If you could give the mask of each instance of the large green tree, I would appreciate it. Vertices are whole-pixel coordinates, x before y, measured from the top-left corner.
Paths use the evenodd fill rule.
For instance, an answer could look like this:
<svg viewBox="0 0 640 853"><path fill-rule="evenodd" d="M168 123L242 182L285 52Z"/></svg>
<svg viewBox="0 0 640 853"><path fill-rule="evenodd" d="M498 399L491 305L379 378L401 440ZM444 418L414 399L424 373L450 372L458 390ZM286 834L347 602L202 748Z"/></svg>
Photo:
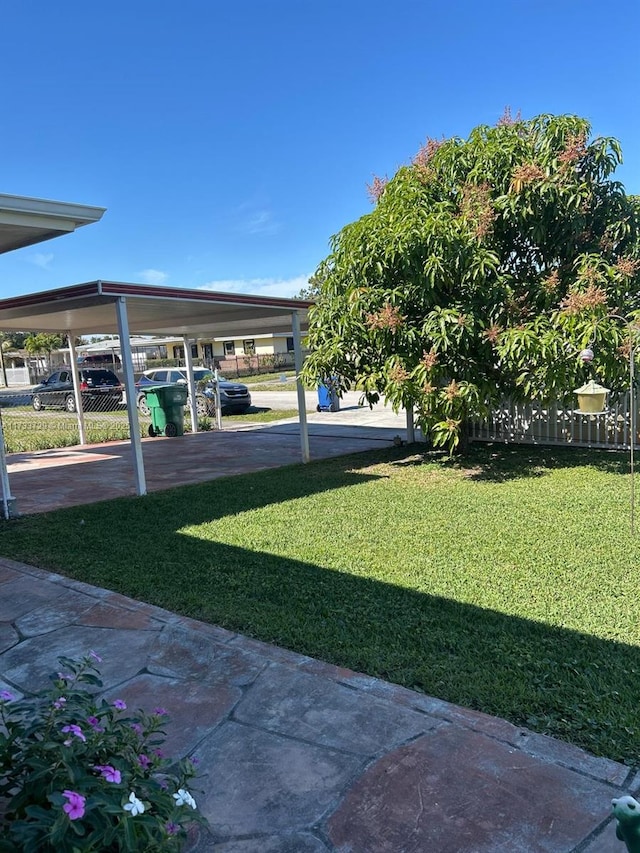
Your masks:
<svg viewBox="0 0 640 853"><path fill-rule="evenodd" d="M531 120L511 119L508 111L495 127L478 126L467 139L428 140L409 165L401 167L390 181L376 179L370 188L376 208L332 237L330 255L321 263L315 278L321 283L317 304L310 312L309 357L304 368L307 380L337 374L345 388L358 387L372 404L383 394L395 407L414 407L420 424L437 446L456 447L463 432L466 417L483 413L501 397L562 398L590 374L619 388L627 369L625 359L636 328L614 319L613 314L635 317L640 304L637 293L640 282L639 205L612 176L622 157L615 138L590 138L590 124L580 117L541 115ZM596 358L587 369L577 353L593 341Z"/></svg>

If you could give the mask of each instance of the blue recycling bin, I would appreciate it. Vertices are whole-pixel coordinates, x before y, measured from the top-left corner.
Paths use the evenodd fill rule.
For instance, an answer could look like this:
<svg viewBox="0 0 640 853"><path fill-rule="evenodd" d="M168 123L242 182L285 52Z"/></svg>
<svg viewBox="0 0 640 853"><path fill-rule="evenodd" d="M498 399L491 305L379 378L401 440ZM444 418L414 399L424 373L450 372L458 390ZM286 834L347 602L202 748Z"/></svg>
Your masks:
<svg viewBox="0 0 640 853"><path fill-rule="evenodd" d="M318 386L318 403L316 408L318 412L336 412L340 410L340 399L338 395L338 385L336 379L330 378L320 382Z"/></svg>

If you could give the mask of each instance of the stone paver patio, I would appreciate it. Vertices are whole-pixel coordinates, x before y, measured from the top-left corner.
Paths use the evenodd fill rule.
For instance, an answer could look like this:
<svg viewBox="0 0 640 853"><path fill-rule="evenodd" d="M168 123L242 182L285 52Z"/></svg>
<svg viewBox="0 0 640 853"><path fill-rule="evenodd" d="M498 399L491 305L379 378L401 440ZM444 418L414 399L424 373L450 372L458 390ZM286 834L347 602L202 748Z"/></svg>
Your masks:
<svg viewBox="0 0 640 853"><path fill-rule="evenodd" d="M201 853L515 853L623 853L625 846L615 839L610 798L637 791L640 778L624 766L491 717L186 618L123 596L0 558L0 688L23 694L43 687L60 654L79 657L94 649L102 656L106 696L125 698L132 707L168 707L173 720L168 730L167 750L176 755L198 755L203 773L198 804L210 825L193 843L192 850Z"/></svg>
<svg viewBox="0 0 640 853"><path fill-rule="evenodd" d="M300 427L295 418L285 421L190 434L173 438L159 437L141 440L146 476L146 484L148 492L208 481L216 478L301 463ZM16 498L18 514L37 513L135 494L135 482L132 463L132 450L129 441L111 441L106 443L8 454L7 461L12 496ZM353 406L336 413L309 414L309 441L312 461L391 446L405 430L405 419L380 406L374 411Z"/></svg>

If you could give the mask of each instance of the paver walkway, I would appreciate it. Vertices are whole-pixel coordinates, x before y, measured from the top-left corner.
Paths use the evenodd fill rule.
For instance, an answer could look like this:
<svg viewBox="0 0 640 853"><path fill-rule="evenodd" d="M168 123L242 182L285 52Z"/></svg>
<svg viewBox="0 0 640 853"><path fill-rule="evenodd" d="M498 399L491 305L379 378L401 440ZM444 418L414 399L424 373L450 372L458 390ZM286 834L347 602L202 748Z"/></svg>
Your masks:
<svg viewBox="0 0 640 853"><path fill-rule="evenodd" d="M610 798L637 791L640 779L624 766L493 718L143 604L116 594L0 558L0 688L24 693L44 687L61 654L79 658L94 648L102 657L106 696L125 698L130 707L167 707L173 716L167 746L172 755L198 755L203 773L198 805L211 827L193 842L197 853L529 853L624 853L624 845L616 840L610 813Z"/></svg>

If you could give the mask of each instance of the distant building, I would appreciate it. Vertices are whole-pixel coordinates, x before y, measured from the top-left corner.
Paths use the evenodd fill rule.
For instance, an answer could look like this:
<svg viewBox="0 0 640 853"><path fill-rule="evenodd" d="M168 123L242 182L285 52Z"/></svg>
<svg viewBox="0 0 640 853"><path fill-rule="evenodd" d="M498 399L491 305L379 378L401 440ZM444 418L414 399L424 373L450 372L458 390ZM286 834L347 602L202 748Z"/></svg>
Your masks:
<svg viewBox="0 0 640 853"><path fill-rule="evenodd" d="M204 338L192 342L191 346L193 358L207 363L211 361L234 361L238 358L279 355L292 357L294 348L292 335L273 333L252 335L241 338L217 337L209 339ZM168 347L172 356L176 358L184 358L184 342L182 338L176 338L171 341L167 339Z"/></svg>
<svg viewBox="0 0 640 853"><path fill-rule="evenodd" d="M247 373L292 367L294 363L294 347L293 336L283 332L251 335L240 338L222 337L202 338L191 342L191 355L195 364L220 369L230 375L240 376ZM141 372L159 362L185 364L184 337L176 336L159 338L155 337L134 336L130 338L134 371ZM76 351L79 361L88 358L97 364L104 355L104 366L121 371L121 351L119 338L114 336L107 339L78 345ZM51 353L51 368L54 369L69 363L69 351L65 348ZM43 367L32 364L30 368L40 375Z"/></svg>

